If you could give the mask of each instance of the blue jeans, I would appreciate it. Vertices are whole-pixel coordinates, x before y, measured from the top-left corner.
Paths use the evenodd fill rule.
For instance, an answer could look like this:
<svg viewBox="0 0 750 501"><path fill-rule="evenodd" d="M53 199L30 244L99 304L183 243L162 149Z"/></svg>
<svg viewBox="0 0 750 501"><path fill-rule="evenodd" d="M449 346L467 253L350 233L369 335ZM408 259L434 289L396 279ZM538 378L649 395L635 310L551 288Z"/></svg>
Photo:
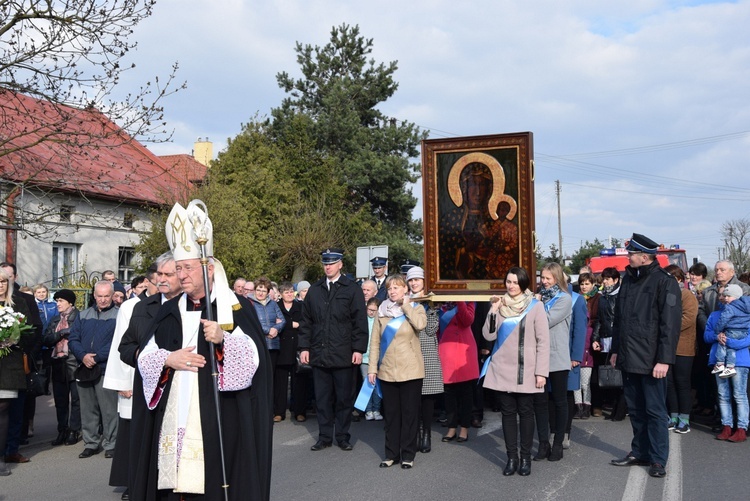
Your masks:
<svg viewBox="0 0 750 501"><path fill-rule="evenodd" d="M377 393L377 389L375 389L372 394L367 406L364 412L380 412L381 408L381 403L382 399ZM368 377L369 364L362 363L360 366L361 372L364 379Z"/></svg>
<svg viewBox="0 0 750 501"><path fill-rule="evenodd" d="M725 345L717 343L716 355L716 365L725 365L728 367L734 367L736 362L736 350L729 348ZM747 331L739 329L726 329L725 334L728 338L735 339L742 339L747 335Z"/></svg>
<svg viewBox="0 0 750 501"><path fill-rule="evenodd" d="M737 409L738 428L748 429L748 425L750 410L748 403L747 387L750 368L746 367L735 367L737 373L730 378L724 378L716 377L717 382L722 425L733 427L733 415L731 401L733 396L736 403Z"/></svg>

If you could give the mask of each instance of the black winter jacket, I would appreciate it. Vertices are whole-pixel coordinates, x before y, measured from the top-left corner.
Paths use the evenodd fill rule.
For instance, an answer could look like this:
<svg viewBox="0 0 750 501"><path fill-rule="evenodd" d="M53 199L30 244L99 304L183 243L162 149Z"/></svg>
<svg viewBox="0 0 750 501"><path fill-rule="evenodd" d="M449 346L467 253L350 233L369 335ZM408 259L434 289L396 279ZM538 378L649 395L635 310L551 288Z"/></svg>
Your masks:
<svg viewBox="0 0 750 501"><path fill-rule="evenodd" d="M299 351L310 351L310 365L327 368L343 368L352 366L352 356L354 352L366 353L368 345L368 326L364 296L360 286L343 274L333 285L334 289L329 297L325 277L311 286L303 303L303 311L298 344Z"/></svg>
<svg viewBox="0 0 750 501"><path fill-rule="evenodd" d="M654 262L636 269L628 266L623 277L615 309L612 352L617 354L616 366L623 371L638 374L651 374L656 363L673 364L680 332L682 308L679 285L673 276L663 270L655 260Z"/></svg>

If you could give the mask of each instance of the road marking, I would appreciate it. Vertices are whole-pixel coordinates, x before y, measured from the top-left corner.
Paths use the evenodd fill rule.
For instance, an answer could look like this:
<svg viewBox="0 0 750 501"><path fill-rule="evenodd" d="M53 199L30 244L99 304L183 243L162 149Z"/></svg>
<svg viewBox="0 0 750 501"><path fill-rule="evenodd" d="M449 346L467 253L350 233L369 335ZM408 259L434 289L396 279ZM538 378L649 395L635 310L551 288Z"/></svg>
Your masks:
<svg viewBox="0 0 750 501"><path fill-rule="evenodd" d="M629 473L627 483L623 494L622 501L641 501L644 497L647 479L648 479L647 469L643 467L631 466L629 469Z"/></svg>
<svg viewBox="0 0 750 501"><path fill-rule="evenodd" d="M681 438L678 434L669 432L669 465L667 471L667 475L663 480L659 479L655 479L655 481L663 481L664 485L662 495L662 501L678 501L682 500L682 477ZM640 501L644 499L648 477L647 468L643 467L630 467L630 470L625 490L622 497L622 501Z"/></svg>
<svg viewBox="0 0 750 501"><path fill-rule="evenodd" d="M662 499L666 501L678 501L682 500L682 476L683 478L681 451L681 441L684 439L683 436L676 433L670 433L669 446L669 466L664 486Z"/></svg>
<svg viewBox="0 0 750 501"><path fill-rule="evenodd" d="M502 420L499 418L493 416L484 420L482 429L477 432L477 437L489 434L502 428Z"/></svg>
<svg viewBox="0 0 750 501"><path fill-rule="evenodd" d="M294 439L286 441L281 444L284 446L298 446L307 443L311 443L312 446L313 442L314 444L312 435L308 434L309 435L304 435Z"/></svg>

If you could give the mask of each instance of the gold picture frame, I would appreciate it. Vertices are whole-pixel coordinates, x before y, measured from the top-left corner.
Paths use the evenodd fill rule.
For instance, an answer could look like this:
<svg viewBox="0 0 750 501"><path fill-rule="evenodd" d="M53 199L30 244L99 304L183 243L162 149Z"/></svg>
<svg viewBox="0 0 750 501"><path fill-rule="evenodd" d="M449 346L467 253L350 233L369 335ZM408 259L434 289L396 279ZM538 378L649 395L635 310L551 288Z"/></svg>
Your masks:
<svg viewBox="0 0 750 501"><path fill-rule="evenodd" d="M533 137L531 132L426 140L422 142L422 162L426 290L439 297L458 296L468 300L470 295L482 298L505 292L504 280L508 270L515 265L525 268L531 277L535 277Z"/></svg>

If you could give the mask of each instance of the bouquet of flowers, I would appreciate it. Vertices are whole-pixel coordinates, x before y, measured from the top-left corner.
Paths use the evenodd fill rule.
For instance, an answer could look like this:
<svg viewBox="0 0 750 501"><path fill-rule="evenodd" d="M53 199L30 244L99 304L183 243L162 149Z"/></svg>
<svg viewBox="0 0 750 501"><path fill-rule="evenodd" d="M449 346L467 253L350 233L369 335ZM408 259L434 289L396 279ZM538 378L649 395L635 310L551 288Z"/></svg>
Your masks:
<svg viewBox="0 0 750 501"><path fill-rule="evenodd" d="M0 306L0 358L10 353L12 347L18 343L22 334L27 331L34 328L26 323L26 319L24 315L15 311L10 307Z"/></svg>

